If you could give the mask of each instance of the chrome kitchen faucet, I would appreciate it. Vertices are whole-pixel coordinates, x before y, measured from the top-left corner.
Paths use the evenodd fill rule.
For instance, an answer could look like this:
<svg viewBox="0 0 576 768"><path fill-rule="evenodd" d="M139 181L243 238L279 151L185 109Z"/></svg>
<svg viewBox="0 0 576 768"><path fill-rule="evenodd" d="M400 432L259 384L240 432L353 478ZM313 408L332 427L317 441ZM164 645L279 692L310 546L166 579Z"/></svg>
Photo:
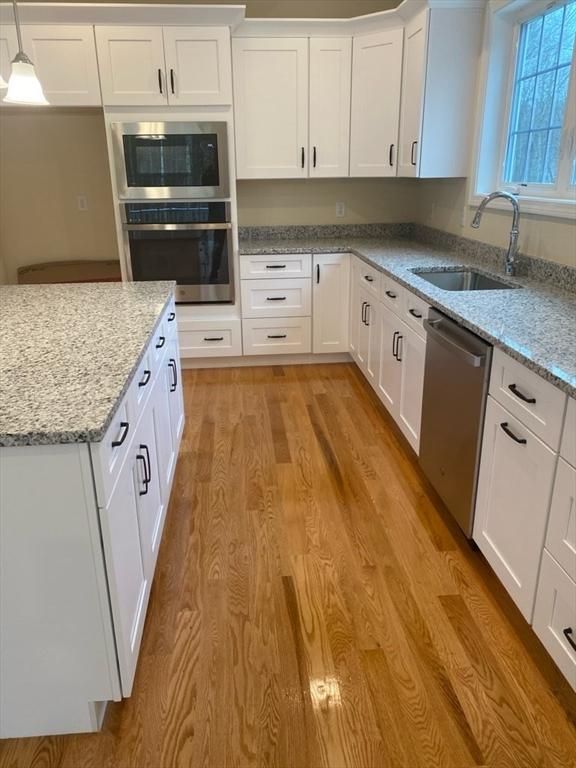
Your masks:
<svg viewBox="0 0 576 768"><path fill-rule="evenodd" d="M499 198L507 200L511 203L513 210L512 226L510 232L510 238L508 250L505 261L505 274L510 276L514 275L515 267L515 261L518 250L518 244L520 211L517 199L513 194L505 191L495 191L484 197L477 209L471 225L472 228L479 229L480 224L483 212L486 206L492 201Z"/></svg>

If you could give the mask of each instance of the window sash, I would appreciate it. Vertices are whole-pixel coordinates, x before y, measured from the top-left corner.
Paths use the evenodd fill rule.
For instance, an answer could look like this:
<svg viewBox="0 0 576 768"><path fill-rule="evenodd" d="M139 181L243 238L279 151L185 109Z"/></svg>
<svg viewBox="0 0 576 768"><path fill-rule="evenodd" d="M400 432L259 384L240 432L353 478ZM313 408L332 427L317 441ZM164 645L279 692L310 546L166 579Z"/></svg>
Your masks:
<svg viewBox="0 0 576 768"><path fill-rule="evenodd" d="M543 184L532 182L510 182L505 180L505 173L509 139L511 134L514 100L514 93L517 82L516 75L519 64L519 51L522 25L531 19L542 15L546 9L539 8L537 12L527 13L518 17L514 26L513 41L511 48L509 71L506 100L504 129L501 133L498 167L498 187L526 197L561 199L576 199L576 188L572 182L572 172L576 150L576 59L574 50L570 70L570 80L560 141L560 149L556 181L552 184ZM566 4L569 0L563 0L558 6Z"/></svg>

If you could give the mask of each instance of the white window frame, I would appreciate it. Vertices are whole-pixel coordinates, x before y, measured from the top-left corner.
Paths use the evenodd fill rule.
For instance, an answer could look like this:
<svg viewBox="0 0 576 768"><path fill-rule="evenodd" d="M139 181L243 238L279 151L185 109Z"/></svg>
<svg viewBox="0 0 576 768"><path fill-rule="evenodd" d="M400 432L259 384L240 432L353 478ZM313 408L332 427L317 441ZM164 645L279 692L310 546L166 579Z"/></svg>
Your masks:
<svg viewBox="0 0 576 768"><path fill-rule="evenodd" d="M549 10L552 4L551 0L489 0L487 8L483 50L480 70L478 108L479 119L475 141L475 164L473 169L468 201L470 206L477 206L483 196L497 189L504 189L516 193L523 211L531 214L573 219L576 215L576 186L569 186L569 177L560 175L561 164L556 186L531 184L526 187L503 182L503 173L513 95L520 29L522 23ZM573 56L569 89L566 109L568 115L576 112L576 64ZM573 155L576 144L576 125L573 124L563 137L561 152ZM507 203L496 201L492 206L506 208ZM568 0L557 0L553 4L557 6L563 5Z"/></svg>

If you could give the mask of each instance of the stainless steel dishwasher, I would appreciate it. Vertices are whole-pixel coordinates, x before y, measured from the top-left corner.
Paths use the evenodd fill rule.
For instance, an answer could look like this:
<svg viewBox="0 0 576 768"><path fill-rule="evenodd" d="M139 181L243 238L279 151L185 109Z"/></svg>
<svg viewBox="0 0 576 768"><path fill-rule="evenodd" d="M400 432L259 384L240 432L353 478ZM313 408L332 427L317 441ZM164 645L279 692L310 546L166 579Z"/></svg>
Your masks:
<svg viewBox="0 0 576 768"><path fill-rule="evenodd" d="M492 346L436 310L431 310L429 318L424 321L427 339L419 461L424 472L468 538L472 533L478 469L492 352Z"/></svg>

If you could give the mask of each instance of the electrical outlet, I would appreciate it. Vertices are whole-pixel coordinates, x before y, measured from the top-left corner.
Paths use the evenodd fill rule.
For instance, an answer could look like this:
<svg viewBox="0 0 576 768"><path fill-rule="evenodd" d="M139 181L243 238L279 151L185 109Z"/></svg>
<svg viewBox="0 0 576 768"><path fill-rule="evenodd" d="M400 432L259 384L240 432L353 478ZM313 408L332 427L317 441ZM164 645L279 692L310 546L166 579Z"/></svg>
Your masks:
<svg viewBox="0 0 576 768"><path fill-rule="evenodd" d="M77 207L79 211L87 211L88 209L88 203L86 195L78 195L77 198Z"/></svg>
<svg viewBox="0 0 576 768"><path fill-rule="evenodd" d="M337 202L336 205L336 214L335 214L337 218L342 218L346 216L346 203L344 202Z"/></svg>

